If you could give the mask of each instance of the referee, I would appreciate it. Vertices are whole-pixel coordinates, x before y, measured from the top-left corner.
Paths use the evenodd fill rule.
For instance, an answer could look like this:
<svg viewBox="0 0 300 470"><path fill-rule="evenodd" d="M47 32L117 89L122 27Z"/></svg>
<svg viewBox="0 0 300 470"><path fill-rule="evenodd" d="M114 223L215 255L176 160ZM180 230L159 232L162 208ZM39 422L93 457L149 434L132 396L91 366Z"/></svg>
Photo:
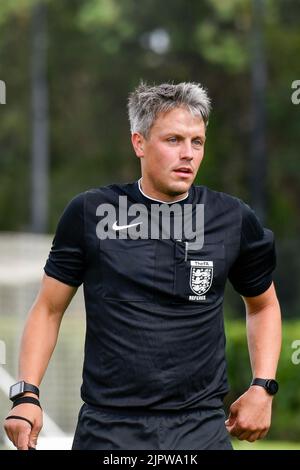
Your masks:
<svg viewBox="0 0 300 470"><path fill-rule="evenodd" d="M20 355L19 381L9 389L13 407L5 420L4 427L9 438L18 449L35 448L42 425L42 411L39 405L39 387L55 346L63 314L79 286L83 283L87 318L85 349L81 395L84 403L80 410L72 448L99 450L134 449L171 450L232 449L229 435L252 442L265 436L270 428L272 400L279 387L275 379L281 343L280 309L272 280L275 263L274 237L271 231L263 227L250 207L238 198L193 183L203 158L210 104L206 91L197 83L162 84L152 87L142 83L129 96L128 106L133 148L141 163L141 178L133 183L120 185L116 184L89 190L75 197L67 206L60 219L46 265L40 291L27 320L22 339ZM245 303L248 345L253 379L245 393L231 405L227 420L223 408L223 400L229 389L227 384L223 314L224 289L228 278Z"/></svg>

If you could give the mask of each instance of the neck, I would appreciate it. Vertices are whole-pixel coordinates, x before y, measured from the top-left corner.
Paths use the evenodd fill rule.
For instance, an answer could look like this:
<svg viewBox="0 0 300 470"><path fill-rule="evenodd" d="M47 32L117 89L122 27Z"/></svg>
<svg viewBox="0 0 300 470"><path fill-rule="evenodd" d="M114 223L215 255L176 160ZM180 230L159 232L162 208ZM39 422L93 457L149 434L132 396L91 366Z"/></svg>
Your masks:
<svg viewBox="0 0 300 470"><path fill-rule="evenodd" d="M143 185L143 182L141 177L138 181L138 184L140 192L146 197L154 201L162 203L167 203L178 202L183 200L187 198L189 193L187 191L185 194L177 196L172 198L168 198L168 200L164 199L164 200L157 197L159 195L155 194L151 194L150 192L145 192Z"/></svg>

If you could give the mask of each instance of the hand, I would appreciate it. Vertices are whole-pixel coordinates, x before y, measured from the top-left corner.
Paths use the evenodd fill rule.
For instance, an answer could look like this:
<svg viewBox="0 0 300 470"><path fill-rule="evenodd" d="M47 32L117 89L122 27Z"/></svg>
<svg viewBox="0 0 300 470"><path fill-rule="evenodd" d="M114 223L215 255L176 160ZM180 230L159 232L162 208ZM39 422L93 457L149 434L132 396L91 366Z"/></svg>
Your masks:
<svg viewBox="0 0 300 470"><path fill-rule="evenodd" d="M268 432L271 422L272 400L273 397L266 392L262 387L256 386L251 386L242 396L231 405L229 417L225 422L226 427L229 433L240 440L246 440L253 443L255 440L264 438Z"/></svg>
<svg viewBox="0 0 300 470"><path fill-rule="evenodd" d="M16 446L18 450L27 450L31 447L36 448L38 436L42 426L42 412L41 408L33 404L21 404L15 407L9 412L8 416L18 415L26 418L34 424L32 430L30 424L25 421L17 419L4 420L4 428L7 435L11 442Z"/></svg>

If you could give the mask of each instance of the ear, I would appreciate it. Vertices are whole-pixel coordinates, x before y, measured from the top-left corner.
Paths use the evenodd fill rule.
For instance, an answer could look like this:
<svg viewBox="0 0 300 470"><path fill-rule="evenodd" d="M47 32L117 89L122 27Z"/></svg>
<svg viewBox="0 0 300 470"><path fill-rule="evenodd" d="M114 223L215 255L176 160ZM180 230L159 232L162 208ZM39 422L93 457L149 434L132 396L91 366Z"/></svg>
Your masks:
<svg viewBox="0 0 300 470"><path fill-rule="evenodd" d="M144 138L140 133L136 132L131 135L131 141L137 157L139 157L139 158L144 156L144 143L145 139Z"/></svg>

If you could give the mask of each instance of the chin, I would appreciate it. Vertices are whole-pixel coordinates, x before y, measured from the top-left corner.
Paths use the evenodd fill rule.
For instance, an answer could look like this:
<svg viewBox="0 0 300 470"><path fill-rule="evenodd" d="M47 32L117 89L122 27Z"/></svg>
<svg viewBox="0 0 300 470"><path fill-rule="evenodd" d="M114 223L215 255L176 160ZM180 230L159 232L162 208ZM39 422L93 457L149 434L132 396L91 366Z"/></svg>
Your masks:
<svg viewBox="0 0 300 470"><path fill-rule="evenodd" d="M187 192L188 192L190 188L192 183L181 182L171 186L168 188L169 192L170 195L174 196L178 196L182 195Z"/></svg>

